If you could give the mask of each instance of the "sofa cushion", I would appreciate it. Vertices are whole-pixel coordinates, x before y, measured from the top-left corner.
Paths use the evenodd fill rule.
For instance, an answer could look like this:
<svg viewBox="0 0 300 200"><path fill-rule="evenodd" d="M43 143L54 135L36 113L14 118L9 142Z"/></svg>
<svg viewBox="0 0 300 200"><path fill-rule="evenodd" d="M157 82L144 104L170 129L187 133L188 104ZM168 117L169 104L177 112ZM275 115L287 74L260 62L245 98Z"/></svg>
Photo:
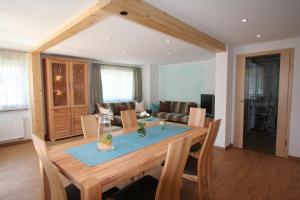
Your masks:
<svg viewBox="0 0 300 200"><path fill-rule="evenodd" d="M138 114L139 113L146 111L144 101L140 102L137 102L136 100L135 105L135 110Z"/></svg>
<svg viewBox="0 0 300 200"><path fill-rule="evenodd" d="M111 123L115 125L122 124L121 116L119 115L114 115L113 118L113 123Z"/></svg>
<svg viewBox="0 0 300 200"><path fill-rule="evenodd" d="M171 106L170 112L177 113L179 113L180 109L180 106L181 102L177 101L173 101L169 104L171 105L170 108Z"/></svg>
<svg viewBox="0 0 300 200"><path fill-rule="evenodd" d="M120 102L119 104L118 102L119 110L119 111L130 110L135 110L135 102Z"/></svg>
<svg viewBox="0 0 300 200"><path fill-rule="evenodd" d="M101 104L97 104L98 109L100 112L100 107L102 107L106 109L110 109L114 115L116 115L120 114L119 106L118 103L99 103Z"/></svg>
<svg viewBox="0 0 300 200"><path fill-rule="evenodd" d="M189 114L191 106L192 107L197 107L197 104L192 102L182 102L181 106L180 107L180 113L187 114Z"/></svg>
<svg viewBox="0 0 300 200"><path fill-rule="evenodd" d="M163 112L171 112L171 107L170 109L171 105L170 107L170 101L160 101L160 110L158 111Z"/></svg>
<svg viewBox="0 0 300 200"><path fill-rule="evenodd" d="M187 124L188 123L188 119L189 115L177 113L163 112L159 112L151 114L155 117L161 118L163 119L167 119L165 120L176 122L183 123Z"/></svg>
<svg viewBox="0 0 300 200"><path fill-rule="evenodd" d="M151 112L154 113L159 112L160 106L159 108L159 104L153 104L152 102L151 107Z"/></svg>

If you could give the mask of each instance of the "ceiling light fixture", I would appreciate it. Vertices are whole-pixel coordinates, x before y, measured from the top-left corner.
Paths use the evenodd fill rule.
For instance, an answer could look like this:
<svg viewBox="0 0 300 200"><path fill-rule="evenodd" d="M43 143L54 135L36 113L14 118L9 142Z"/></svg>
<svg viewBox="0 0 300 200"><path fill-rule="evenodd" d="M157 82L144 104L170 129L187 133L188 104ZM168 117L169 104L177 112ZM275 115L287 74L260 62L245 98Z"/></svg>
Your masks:
<svg viewBox="0 0 300 200"><path fill-rule="evenodd" d="M167 39L166 41L165 39L165 43L171 43L171 40Z"/></svg>
<svg viewBox="0 0 300 200"><path fill-rule="evenodd" d="M127 51L123 50L125 51L122 51L123 54L127 54Z"/></svg>
<svg viewBox="0 0 300 200"><path fill-rule="evenodd" d="M171 55L171 52L167 52L167 55Z"/></svg>
<svg viewBox="0 0 300 200"><path fill-rule="evenodd" d="M245 23L249 21L247 20L249 19L245 18L240 20L242 21L240 22Z"/></svg>
<svg viewBox="0 0 300 200"><path fill-rule="evenodd" d="M109 39L110 41L110 37L107 36L103 38L108 41Z"/></svg>
<svg viewBox="0 0 300 200"><path fill-rule="evenodd" d="M120 15L124 16L128 15L128 12L124 10L122 11L120 11Z"/></svg>
<svg viewBox="0 0 300 200"><path fill-rule="evenodd" d="M261 38L261 35L259 34L256 35L257 38Z"/></svg>

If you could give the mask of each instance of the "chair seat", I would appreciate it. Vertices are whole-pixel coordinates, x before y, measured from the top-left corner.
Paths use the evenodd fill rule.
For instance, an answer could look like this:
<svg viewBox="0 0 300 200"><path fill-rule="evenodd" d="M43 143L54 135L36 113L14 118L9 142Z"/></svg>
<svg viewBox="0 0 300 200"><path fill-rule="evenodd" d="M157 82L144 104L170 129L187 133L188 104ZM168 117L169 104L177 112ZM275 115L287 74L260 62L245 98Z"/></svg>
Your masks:
<svg viewBox="0 0 300 200"><path fill-rule="evenodd" d="M80 196L80 190L73 184L71 184L67 186L66 185L65 189L67 197L68 200L80 200L81 196L80 198L81 194ZM104 200L112 196L117 192L120 190L116 187L114 187L110 189L102 194L102 199Z"/></svg>
<svg viewBox="0 0 300 200"><path fill-rule="evenodd" d="M200 150L202 145L201 143L197 143L193 145L192 145L190 149L190 152L195 152Z"/></svg>
<svg viewBox="0 0 300 200"><path fill-rule="evenodd" d="M151 176L147 175L140 179L125 187L115 194L112 198L115 200L154 200L155 198L156 191L158 184L158 180Z"/></svg>
<svg viewBox="0 0 300 200"><path fill-rule="evenodd" d="M67 197L68 200L80 200L80 190L73 184L71 184L67 186L66 185L65 190Z"/></svg>
<svg viewBox="0 0 300 200"><path fill-rule="evenodd" d="M197 175L197 169L198 159L191 156L188 156L188 158L185 166L184 173L186 174L193 175Z"/></svg>

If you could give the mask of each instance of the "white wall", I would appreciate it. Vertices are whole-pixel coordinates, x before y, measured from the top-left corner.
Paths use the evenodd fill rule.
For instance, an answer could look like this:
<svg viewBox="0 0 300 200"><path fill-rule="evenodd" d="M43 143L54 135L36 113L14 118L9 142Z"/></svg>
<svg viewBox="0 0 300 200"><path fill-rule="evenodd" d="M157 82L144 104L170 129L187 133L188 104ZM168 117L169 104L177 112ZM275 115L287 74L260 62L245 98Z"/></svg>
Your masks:
<svg viewBox="0 0 300 200"><path fill-rule="evenodd" d="M233 66L231 56L232 58L232 49L228 47L226 52L218 53L216 55L216 74L215 81L216 79L215 86L215 119L222 119L221 123L217 138L216 137L215 145L220 147L225 148L231 143L232 120L231 115L231 111L232 99L230 95L231 91L232 79L232 70Z"/></svg>
<svg viewBox="0 0 300 200"><path fill-rule="evenodd" d="M194 102L200 105L200 98L201 94L214 94L215 90L215 62L217 61L213 58L208 60L188 63L182 63L169 65L165 65L159 66L159 84L160 92L159 94L160 100L183 101Z"/></svg>
<svg viewBox="0 0 300 200"><path fill-rule="evenodd" d="M158 66L150 65L144 65L146 66L142 66L142 75L143 93L143 97L145 104L146 108L150 108L151 103L158 103L159 101L159 73Z"/></svg>
<svg viewBox="0 0 300 200"><path fill-rule="evenodd" d="M259 52L263 51L280 49L289 48L294 48L294 64L293 79L292 94L291 113L291 117L289 137L289 144L288 154L292 156L300 157L300 124L299 122L300 116L300 62L300 37L288 39L269 42L264 43L260 43L238 47L234 48L234 73L236 70L235 58L237 54L242 54L246 53ZM235 87L233 87L232 91L232 95L234 98L235 91ZM232 140L233 138L233 130L232 132ZM235 79L233 84L235 86ZM234 106L234 101L233 104Z"/></svg>
<svg viewBox="0 0 300 200"><path fill-rule="evenodd" d="M159 66L150 65L150 102L153 103L159 103L159 94L160 90L159 85Z"/></svg>

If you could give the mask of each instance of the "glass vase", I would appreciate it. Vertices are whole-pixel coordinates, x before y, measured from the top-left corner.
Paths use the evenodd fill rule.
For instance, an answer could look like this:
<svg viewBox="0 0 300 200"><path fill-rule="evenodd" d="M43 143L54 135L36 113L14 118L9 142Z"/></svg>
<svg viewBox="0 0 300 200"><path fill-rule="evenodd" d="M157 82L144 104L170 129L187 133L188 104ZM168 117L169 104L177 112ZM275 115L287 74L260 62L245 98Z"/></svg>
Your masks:
<svg viewBox="0 0 300 200"><path fill-rule="evenodd" d="M112 114L100 114L98 115L97 115L99 123L98 130L98 135L97 148L102 151L108 151L113 149L113 138L112 134L111 127Z"/></svg>
<svg viewBox="0 0 300 200"><path fill-rule="evenodd" d="M146 135L145 122L144 121L140 121L139 123L138 121L138 127L139 127L137 131L140 137L145 137Z"/></svg>

